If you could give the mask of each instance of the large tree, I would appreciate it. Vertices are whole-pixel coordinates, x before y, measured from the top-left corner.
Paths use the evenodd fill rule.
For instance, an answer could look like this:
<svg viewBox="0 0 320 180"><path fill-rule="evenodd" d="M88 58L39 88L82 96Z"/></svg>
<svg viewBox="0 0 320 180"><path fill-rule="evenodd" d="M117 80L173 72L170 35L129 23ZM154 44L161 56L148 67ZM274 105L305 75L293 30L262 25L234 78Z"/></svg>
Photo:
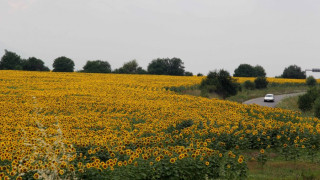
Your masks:
<svg viewBox="0 0 320 180"><path fill-rule="evenodd" d="M300 69L302 68L296 65L290 65L289 67L285 68L282 75L281 76L282 78L299 79L305 79L306 77L306 73Z"/></svg>
<svg viewBox="0 0 320 180"><path fill-rule="evenodd" d="M169 59L170 58L163 58L165 59L157 58L159 59L152 60L149 64L147 70L148 68L148 73L152 74L165 75L172 75L183 76L185 71L184 68L186 68L182 65L184 64L181 59L177 58L173 58Z"/></svg>
<svg viewBox="0 0 320 180"><path fill-rule="evenodd" d="M84 65L83 70L83 72L92 73L110 73L111 71L111 65L106 61L96 60L94 61L86 61L88 62Z"/></svg>
<svg viewBox="0 0 320 180"><path fill-rule="evenodd" d="M236 70L235 68L234 75L232 76L237 77L255 77L256 75L254 67L250 66L252 65L246 64L240 64Z"/></svg>
<svg viewBox="0 0 320 180"><path fill-rule="evenodd" d="M26 60L23 60L23 63L22 64L23 70L32 71L49 71L49 68L45 66L44 67L44 62L40 59L38 59L34 57L31 57Z"/></svg>
<svg viewBox="0 0 320 180"><path fill-rule="evenodd" d="M0 64L0 69L5 70L21 70L22 68L22 61L20 57L20 56L13 52L6 50L5 49L5 53L1 59Z"/></svg>
<svg viewBox="0 0 320 180"><path fill-rule="evenodd" d="M240 64L236 70L235 68L234 75L232 76L237 77L265 77L266 75L265 71L263 67L259 65L257 65L254 67L248 64Z"/></svg>
<svg viewBox="0 0 320 180"><path fill-rule="evenodd" d="M157 58L159 59L152 60L149 64L147 68L148 73L151 74L164 75L168 75L168 73L169 59L163 59Z"/></svg>
<svg viewBox="0 0 320 180"><path fill-rule="evenodd" d="M260 65L256 65L254 68L256 74L254 75L257 77L265 77L266 75L265 69L261 66Z"/></svg>
<svg viewBox="0 0 320 180"><path fill-rule="evenodd" d="M56 72L73 72L74 70L74 65L75 65L73 61L73 60L70 59L66 57L62 56L63 57L59 57L54 60L53 67L54 68L53 71Z"/></svg>

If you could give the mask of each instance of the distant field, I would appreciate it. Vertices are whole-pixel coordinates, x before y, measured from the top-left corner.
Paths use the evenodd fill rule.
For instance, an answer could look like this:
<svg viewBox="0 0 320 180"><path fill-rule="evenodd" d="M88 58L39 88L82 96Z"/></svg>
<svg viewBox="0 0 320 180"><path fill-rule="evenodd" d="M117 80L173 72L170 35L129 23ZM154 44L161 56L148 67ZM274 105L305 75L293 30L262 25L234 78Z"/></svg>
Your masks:
<svg viewBox="0 0 320 180"><path fill-rule="evenodd" d="M237 179L256 178L264 176L264 169L278 169L272 162L277 161L291 164L300 161L313 167L319 161L320 121L316 118L303 116L298 112L278 108L274 109L252 105L243 105L235 102L211 99L188 95L181 95L168 90L168 87L189 87L199 84L203 77L184 77L145 75L128 75L42 72L0 71L0 177L29 179L147 179ZM295 177L301 178L305 176L319 178L318 168L306 172L302 170L296 173ZM282 176L290 176L290 170ZM272 178L280 174L274 173Z"/></svg>

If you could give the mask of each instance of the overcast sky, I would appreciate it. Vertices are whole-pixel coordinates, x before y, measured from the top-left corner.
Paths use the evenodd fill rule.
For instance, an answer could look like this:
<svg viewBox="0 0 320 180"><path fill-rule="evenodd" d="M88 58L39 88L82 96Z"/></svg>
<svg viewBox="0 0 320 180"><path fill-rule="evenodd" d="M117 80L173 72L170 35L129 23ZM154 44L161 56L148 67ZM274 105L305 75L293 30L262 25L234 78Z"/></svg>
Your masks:
<svg viewBox="0 0 320 180"><path fill-rule="evenodd" d="M143 68L147 68L148 63L152 60L157 58L176 57L181 58L185 65L187 71L206 74L208 71L223 68L233 74L235 68L244 63L264 66L268 77L273 77L282 73L284 68L295 63L303 69L312 68L320 68L320 0L315 0L0 0L0 57L4 55L4 49L15 52L23 58L27 58L32 56L42 59L48 67L52 68L53 59L62 56L70 57L76 63L75 70L81 70L87 60L105 60L109 62L114 70L126 62L135 58ZM319 79L320 73L314 75Z"/></svg>

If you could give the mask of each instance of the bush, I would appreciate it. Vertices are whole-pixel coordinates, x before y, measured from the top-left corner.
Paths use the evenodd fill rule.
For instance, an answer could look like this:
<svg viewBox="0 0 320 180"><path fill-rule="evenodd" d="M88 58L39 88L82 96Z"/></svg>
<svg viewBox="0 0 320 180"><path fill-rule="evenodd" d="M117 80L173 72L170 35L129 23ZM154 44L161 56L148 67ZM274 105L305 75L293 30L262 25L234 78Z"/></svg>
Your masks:
<svg viewBox="0 0 320 180"><path fill-rule="evenodd" d="M306 84L309 86L315 86L317 83L316 79L312 76L309 76L306 80Z"/></svg>
<svg viewBox="0 0 320 180"><path fill-rule="evenodd" d="M203 76L203 74L202 73L198 73L197 76Z"/></svg>
<svg viewBox="0 0 320 180"><path fill-rule="evenodd" d="M183 75L188 76L193 76L193 73L191 72L185 72L185 74Z"/></svg>
<svg viewBox="0 0 320 180"><path fill-rule="evenodd" d="M255 88L255 83L249 80L245 81L243 84L244 88L250 90L254 90Z"/></svg>
<svg viewBox="0 0 320 180"><path fill-rule="evenodd" d="M315 100L314 107L314 116L320 119L320 97L319 97Z"/></svg>
<svg viewBox="0 0 320 180"><path fill-rule="evenodd" d="M267 88L268 83L269 83L265 77L258 77L254 80L255 86L257 89L262 89Z"/></svg>
<svg viewBox="0 0 320 180"><path fill-rule="evenodd" d="M232 79L232 78L228 72L224 70L220 70L220 71L209 72L209 73L206 78L202 80L200 87L201 91L215 92L220 95L225 99L226 98L233 95L236 95L239 89L239 84L234 81L236 80Z"/></svg>
<svg viewBox="0 0 320 180"><path fill-rule="evenodd" d="M298 100L298 105L299 109L303 111L304 112L311 110L314 102L314 100L311 95L307 93L308 94L305 94L299 97Z"/></svg>

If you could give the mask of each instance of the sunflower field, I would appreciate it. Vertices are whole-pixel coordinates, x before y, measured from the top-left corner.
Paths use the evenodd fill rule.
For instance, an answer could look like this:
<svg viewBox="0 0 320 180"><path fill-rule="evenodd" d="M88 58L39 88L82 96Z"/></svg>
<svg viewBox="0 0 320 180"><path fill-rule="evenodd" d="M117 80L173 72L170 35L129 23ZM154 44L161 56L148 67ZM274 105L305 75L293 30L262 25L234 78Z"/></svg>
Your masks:
<svg viewBox="0 0 320 180"><path fill-rule="evenodd" d="M244 105L233 102L178 94L171 91L165 87L193 86L201 82L202 77L183 77L148 75L129 75L43 72L8 71L0 71L0 179L217 179L245 179L247 175L247 167L248 157L242 153L252 149L260 151L260 161L265 161L264 152L272 149L282 153L285 158L293 158L302 152L307 152L313 158L319 149L320 133L320 121L316 118L303 117L297 112L274 108L270 108L253 105Z"/></svg>

